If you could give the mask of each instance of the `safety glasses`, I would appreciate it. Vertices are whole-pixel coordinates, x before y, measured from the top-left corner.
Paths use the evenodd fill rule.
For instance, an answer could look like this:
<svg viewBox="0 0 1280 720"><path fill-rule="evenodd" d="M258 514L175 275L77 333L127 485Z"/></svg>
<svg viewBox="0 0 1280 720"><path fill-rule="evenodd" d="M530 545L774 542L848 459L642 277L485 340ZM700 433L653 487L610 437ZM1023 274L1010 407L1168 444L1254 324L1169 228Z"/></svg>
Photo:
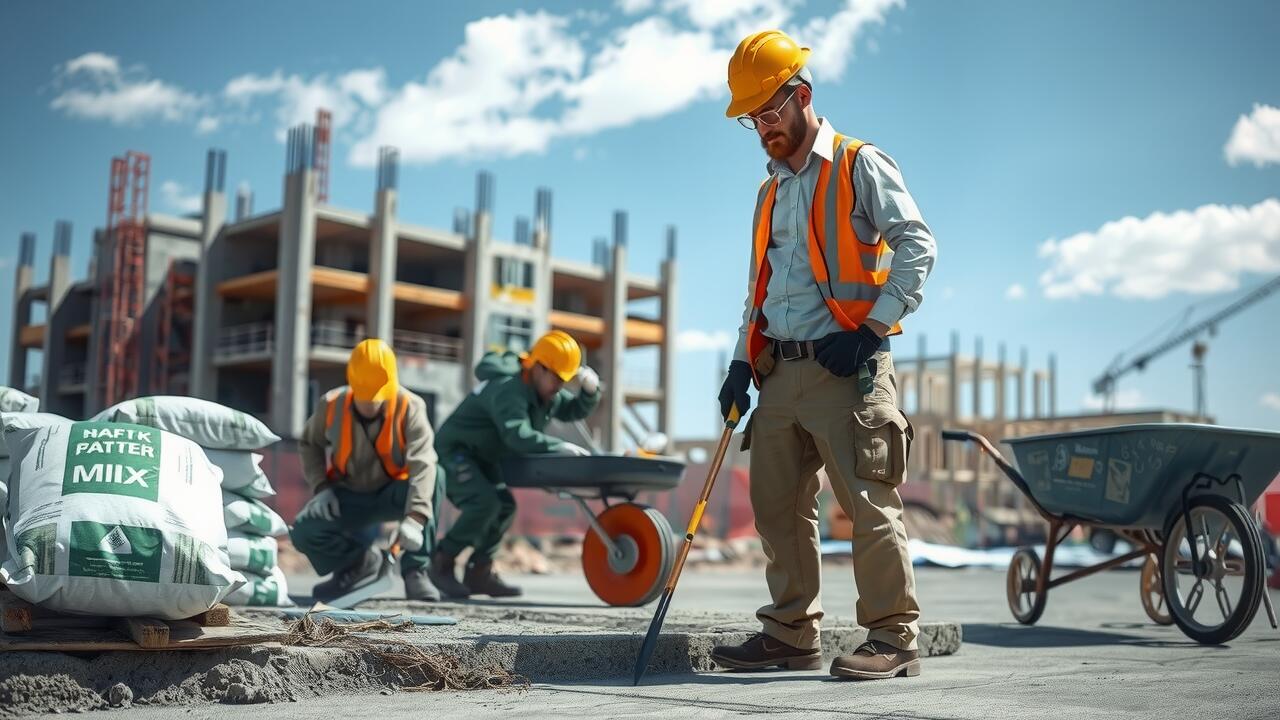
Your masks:
<svg viewBox="0 0 1280 720"><path fill-rule="evenodd" d="M781 113L783 109L798 90L798 86L777 108L765 111L755 115L744 115L736 118L740 125L748 129L755 130L760 125L771 127L779 124L782 120Z"/></svg>

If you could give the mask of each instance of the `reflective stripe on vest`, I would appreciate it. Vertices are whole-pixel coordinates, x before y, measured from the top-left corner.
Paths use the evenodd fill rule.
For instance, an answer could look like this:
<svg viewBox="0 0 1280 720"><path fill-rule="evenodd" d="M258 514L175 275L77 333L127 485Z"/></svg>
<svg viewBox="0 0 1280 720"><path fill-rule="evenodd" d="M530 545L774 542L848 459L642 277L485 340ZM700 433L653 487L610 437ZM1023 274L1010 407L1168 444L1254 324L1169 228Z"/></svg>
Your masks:
<svg viewBox="0 0 1280 720"><path fill-rule="evenodd" d="M856 330L867 317L887 279L892 253L882 235L872 244L862 243L850 220L856 204L851 174L863 141L835 134L833 161L822 160L809 214L808 252L811 268L819 291L836 322L846 330ZM768 347L769 341L763 333L766 324L762 311L772 270L767 255L772 233L772 216L778 183L777 178L768 178L760 187L753 222L753 266L757 271L748 329L748 352L753 370L757 356ZM896 323L890 334L901 333L901 327Z"/></svg>
<svg viewBox="0 0 1280 720"><path fill-rule="evenodd" d="M353 417L353 400L348 389L332 392L327 400L326 417L326 437L328 441L328 473L331 478L337 479L347 476L347 468L357 430ZM388 476L395 480L407 480L409 475L405 449L405 428L409 400L403 391L398 391L396 395L382 405L382 427L375 442L375 446L384 469Z"/></svg>

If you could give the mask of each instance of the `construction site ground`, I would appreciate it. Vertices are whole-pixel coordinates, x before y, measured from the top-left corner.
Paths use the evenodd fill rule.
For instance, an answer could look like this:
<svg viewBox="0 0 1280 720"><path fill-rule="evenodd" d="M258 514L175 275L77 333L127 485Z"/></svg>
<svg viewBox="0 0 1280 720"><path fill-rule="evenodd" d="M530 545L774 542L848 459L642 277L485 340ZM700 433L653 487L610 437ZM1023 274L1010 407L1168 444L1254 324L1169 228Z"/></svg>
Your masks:
<svg viewBox="0 0 1280 720"><path fill-rule="evenodd" d="M413 645L432 658L452 658L455 680L474 685L505 681L498 671L510 668L532 680L497 690L410 692L401 688L418 681L362 648L256 647L207 653L110 653L99 656L26 653L0 660L8 671L22 674L0 682L0 716L130 707L130 718L223 718L227 702L247 703L234 711L237 718L275 718L392 716L483 717L520 713L529 717L706 717L771 714L816 717L962 718L1063 716L1080 717L1193 717L1272 718L1280 716L1280 632L1269 629L1263 612L1248 631L1228 647L1202 647L1186 639L1176 628L1151 625L1140 608L1137 572L1116 570L1053 590L1040 625L1022 628L1008 618L1002 571L921 569L917 575L925 618L923 676L870 683L840 682L821 672L732 673L703 671L710 644L743 637L753 628L752 611L768 598L759 569L699 570L685 574L666 625L667 633L642 688L631 687L630 670L651 610L602 608L579 574L514 575L527 591L525 599L429 605L387 598L361 609L453 615L459 625L367 633L380 642ZM824 572L827 654L848 650L859 638L851 620L856 595L848 566L831 563ZM295 594L304 595L316 578L301 573L292 577Z"/></svg>

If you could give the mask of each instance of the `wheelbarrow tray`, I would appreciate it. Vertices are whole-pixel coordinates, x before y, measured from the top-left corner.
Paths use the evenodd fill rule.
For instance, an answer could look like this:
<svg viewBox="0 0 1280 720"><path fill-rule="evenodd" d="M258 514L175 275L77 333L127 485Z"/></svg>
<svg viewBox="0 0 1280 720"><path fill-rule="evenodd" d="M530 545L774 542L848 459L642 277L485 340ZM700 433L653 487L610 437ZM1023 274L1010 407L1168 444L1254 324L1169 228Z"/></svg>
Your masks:
<svg viewBox="0 0 1280 720"><path fill-rule="evenodd" d="M671 458L654 458L601 455L593 456L528 455L509 458L503 462L503 478L509 488L535 488L547 490L586 491L592 496L633 498L642 492L671 490L679 484L685 469L684 463Z"/></svg>
<svg viewBox="0 0 1280 720"><path fill-rule="evenodd" d="M1237 473L1241 478L1246 506L1252 505L1280 472L1280 432L1243 429L1191 423L1135 424L1008 439L1027 487L1023 489L1048 513L1085 519L1104 525L1160 529L1171 512L1181 507L1183 490L1199 472L1223 479ZM1237 484L1213 484L1211 491L1239 501Z"/></svg>

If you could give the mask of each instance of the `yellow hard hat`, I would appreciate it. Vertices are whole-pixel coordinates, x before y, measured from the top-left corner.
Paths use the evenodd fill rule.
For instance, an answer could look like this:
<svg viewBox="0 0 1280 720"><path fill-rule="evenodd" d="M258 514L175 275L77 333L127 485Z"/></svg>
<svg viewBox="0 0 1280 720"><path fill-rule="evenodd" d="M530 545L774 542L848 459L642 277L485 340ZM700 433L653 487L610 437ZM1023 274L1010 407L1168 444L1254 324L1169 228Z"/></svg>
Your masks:
<svg viewBox="0 0 1280 720"><path fill-rule="evenodd" d="M563 331L553 330L539 338L530 351L522 356L524 367L529 368L535 363L543 365L567 383L579 370L582 355L580 346L574 338Z"/></svg>
<svg viewBox="0 0 1280 720"><path fill-rule="evenodd" d="M786 34L778 30L766 30L746 37L740 42L728 65L728 83L731 94L731 100L726 110L726 117L736 117L756 111L773 96L777 90L800 71L810 55L810 49L798 45Z"/></svg>
<svg viewBox="0 0 1280 720"><path fill-rule="evenodd" d="M387 400L395 396L398 388L398 374L394 352L386 343L379 339L366 339L358 344L352 351L347 367L347 379L355 400L372 402Z"/></svg>

